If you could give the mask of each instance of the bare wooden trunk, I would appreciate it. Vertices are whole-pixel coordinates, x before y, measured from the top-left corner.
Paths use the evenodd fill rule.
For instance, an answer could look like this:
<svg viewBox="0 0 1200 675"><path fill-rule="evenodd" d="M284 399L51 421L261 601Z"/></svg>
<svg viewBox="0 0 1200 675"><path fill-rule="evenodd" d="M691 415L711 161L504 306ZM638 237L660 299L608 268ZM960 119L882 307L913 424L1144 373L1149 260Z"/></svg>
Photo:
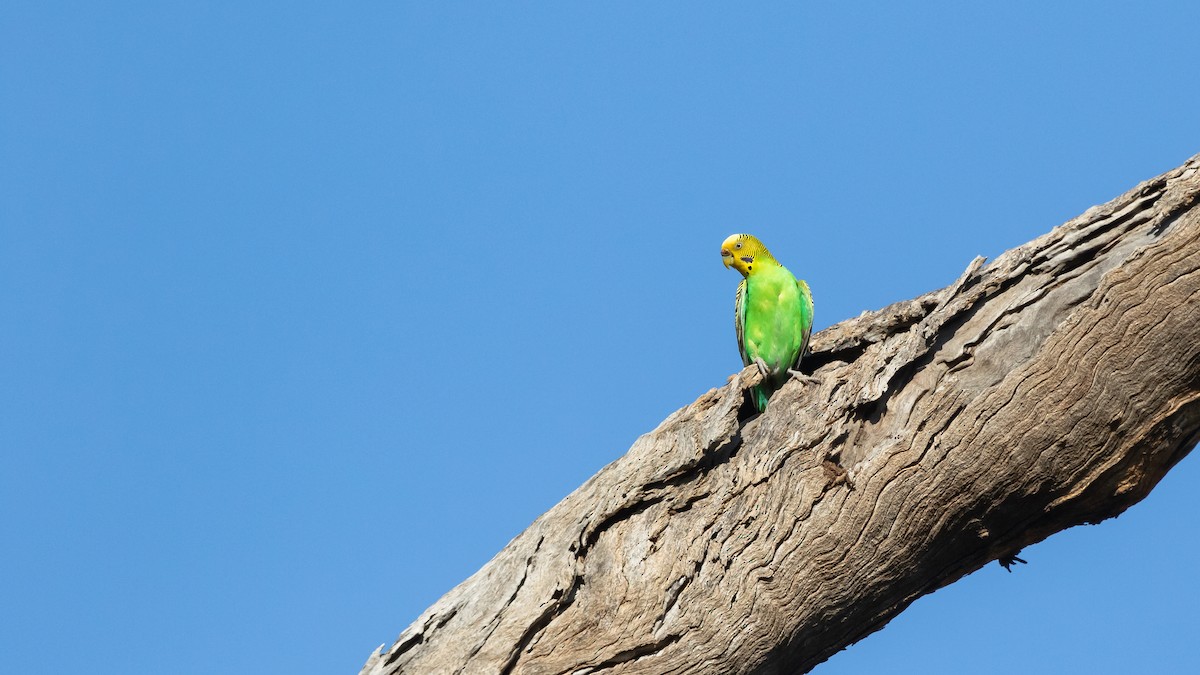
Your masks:
<svg viewBox="0 0 1200 675"><path fill-rule="evenodd" d="M793 380L773 398L765 415L753 416L745 392L759 377L751 367L674 414L528 528L474 575L444 596L403 632L389 651L372 654L362 673L558 674L804 673L847 645L880 628L917 598L1064 528L1115 516L1144 496L1197 442L1200 423L1200 164L1200 157L1005 254L987 266L978 258L951 287L841 323L816 335L807 366L817 381Z"/></svg>

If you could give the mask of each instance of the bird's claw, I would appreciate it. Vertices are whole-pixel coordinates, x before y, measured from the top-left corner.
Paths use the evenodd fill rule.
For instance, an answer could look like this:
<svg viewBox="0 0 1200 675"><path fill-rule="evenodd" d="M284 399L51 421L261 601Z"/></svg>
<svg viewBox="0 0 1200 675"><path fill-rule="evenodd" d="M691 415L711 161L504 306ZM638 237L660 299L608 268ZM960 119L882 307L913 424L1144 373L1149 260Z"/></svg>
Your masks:
<svg viewBox="0 0 1200 675"><path fill-rule="evenodd" d="M763 377L767 377L770 373L769 367L767 365L764 359L760 357L754 358L754 363L758 368L760 373Z"/></svg>
<svg viewBox="0 0 1200 675"><path fill-rule="evenodd" d="M788 372L791 376L800 381L807 384L811 384L815 385L820 384L820 379L806 374L794 369L789 369Z"/></svg>

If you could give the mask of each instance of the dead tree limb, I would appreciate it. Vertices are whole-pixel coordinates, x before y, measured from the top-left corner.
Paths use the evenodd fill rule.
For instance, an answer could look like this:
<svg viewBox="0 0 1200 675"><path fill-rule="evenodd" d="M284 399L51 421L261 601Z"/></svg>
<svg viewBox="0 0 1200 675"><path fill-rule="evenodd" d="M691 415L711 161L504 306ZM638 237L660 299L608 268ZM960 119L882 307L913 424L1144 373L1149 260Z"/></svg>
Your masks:
<svg viewBox="0 0 1200 675"><path fill-rule="evenodd" d="M801 673L879 628L918 598L1065 528L1113 517L1144 497L1200 437L1200 156L984 265L977 258L954 285L836 325L816 336L808 367L816 382L792 381L773 398L766 414L753 417L744 392L758 377L751 367L677 412L530 526L484 567L422 614L388 651L372 654L362 673L566 674Z"/></svg>

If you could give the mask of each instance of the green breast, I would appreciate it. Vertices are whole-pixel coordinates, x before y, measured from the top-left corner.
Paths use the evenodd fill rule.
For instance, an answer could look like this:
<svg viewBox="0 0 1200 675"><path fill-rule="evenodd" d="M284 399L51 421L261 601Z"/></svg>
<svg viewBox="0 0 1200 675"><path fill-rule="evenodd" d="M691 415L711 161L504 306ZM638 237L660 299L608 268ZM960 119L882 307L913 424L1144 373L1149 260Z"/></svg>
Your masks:
<svg viewBox="0 0 1200 675"><path fill-rule="evenodd" d="M786 379L786 371L794 365L800 353L807 326L812 320L794 276L782 265L763 269L747 278L744 332L744 349L749 361L762 358L773 373Z"/></svg>

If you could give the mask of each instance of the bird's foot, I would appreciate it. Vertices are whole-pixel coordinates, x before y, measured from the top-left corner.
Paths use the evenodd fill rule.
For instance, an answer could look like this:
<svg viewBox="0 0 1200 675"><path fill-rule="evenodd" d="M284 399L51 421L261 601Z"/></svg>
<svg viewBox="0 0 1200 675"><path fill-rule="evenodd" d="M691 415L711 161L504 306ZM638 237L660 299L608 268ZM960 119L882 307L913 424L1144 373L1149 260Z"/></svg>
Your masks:
<svg viewBox="0 0 1200 675"><path fill-rule="evenodd" d="M788 372L792 377L804 383L808 384L819 385L822 381L818 378L814 377L793 369L789 369Z"/></svg>
<svg viewBox="0 0 1200 675"><path fill-rule="evenodd" d="M760 373L763 377L767 377L770 373L769 368L764 359L758 357L754 359L754 363L758 368Z"/></svg>

